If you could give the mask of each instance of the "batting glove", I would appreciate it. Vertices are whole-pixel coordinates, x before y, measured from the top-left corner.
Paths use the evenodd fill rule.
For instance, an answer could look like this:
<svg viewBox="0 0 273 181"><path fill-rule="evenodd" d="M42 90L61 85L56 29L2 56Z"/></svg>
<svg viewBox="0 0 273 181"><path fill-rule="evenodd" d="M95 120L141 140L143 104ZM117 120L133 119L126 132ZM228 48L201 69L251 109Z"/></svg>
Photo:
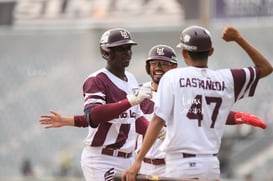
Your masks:
<svg viewBox="0 0 273 181"><path fill-rule="evenodd" d="M248 114L241 112L236 112L234 115L234 119L236 124L247 124L255 127L259 127L263 129L266 129L267 126L266 125L261 119L256 116L252 115L253 114Z"/></svg>
<svg viewBox="0 0 273 181"><path fill-rule="evenodd" d="M140 87L136 92L132 94L128 94L127 97L127 98L129 102L132 106L136 105L140 103L145 99L151 99L152 97L152 89L149 87Z"/></svg>

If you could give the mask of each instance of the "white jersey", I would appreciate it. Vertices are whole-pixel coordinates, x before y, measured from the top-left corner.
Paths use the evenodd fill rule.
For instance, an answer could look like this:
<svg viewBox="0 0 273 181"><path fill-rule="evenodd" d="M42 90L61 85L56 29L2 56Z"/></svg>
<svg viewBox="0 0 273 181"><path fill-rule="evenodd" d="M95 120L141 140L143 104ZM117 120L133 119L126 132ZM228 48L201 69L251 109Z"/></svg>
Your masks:
<svg viewBox="0 0 273 181"><path fill-rule="evenodd" d="M99 124L97 128L91 128L89 125L89 133L84 142L87 145L98 148L101 147L106 147L119 150L125 152L133 152L135 149L136 136L135 123L136 119L143 115L142 111L140 110L140 106L133 106L121 114L116 118L110 121ZM129 81L124 81L120 79L114 75L105 68L103 68L98 71L90 75L85 81L83 86L84 100L84 110L95 105L100 104L104 104L117 102L126 98L126 95L133 93L134 89L138 88L139 86L138 82L132 74L126 71L125 74L128 80Z"/></svg>
<svg viewBox="0 0 273 181"><path fill-rule="evenodd" d="M152 95L152 99L146 99L140 104L142 112L143 112L145 117L149 122L152 119L154 111L154 103L156 96L157 92L153 90ZM165 153L163 152L159 149L163 141L157 138L153 145L146 154L145 156L146 158L155 159L161 159L165 157ZM142 144L143 138L143 137L141 134L138 138L138 148L140 148ZM142 86L146 87L150 87L152 90L152 86L151 82L147 82L142 85Z"/></svg>
<svg viewBox="0 0 273 181"><path fill-rule="evenodd" d="M254 95L255 89L259 79L259 69L253 67L241 69L230 69L212 70L207 68L189 67L172 69L165 73L161 79L159 85L155 103L155 114L165 120L167 127L167 134L161 148L168 153L183 153L181 152L196 154L213 154L218 153L227 117L234 103L238 100L242 98Z"/></svg>

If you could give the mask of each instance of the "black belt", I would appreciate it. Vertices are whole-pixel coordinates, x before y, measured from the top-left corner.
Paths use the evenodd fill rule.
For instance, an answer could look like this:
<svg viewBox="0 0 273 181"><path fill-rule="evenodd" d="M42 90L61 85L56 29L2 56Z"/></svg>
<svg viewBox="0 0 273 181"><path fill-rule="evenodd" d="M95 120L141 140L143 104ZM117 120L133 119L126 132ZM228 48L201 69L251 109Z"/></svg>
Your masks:
<svg viewBox="0 0 273 181"><path fill-rule="evenodd" d="M183 153L182 152L182 157L185 158L197 157L198 155L197 154ZM208 154L203 154L205 155L212 156L216 156L219 154L215 153L217 154L210 154L212 155ZM200 156L202 155L201 153Z"/></svg>
<svg viewBox="0 0 273 181"><path fill-rule="evenodd" d="M101 153L105 155L114 156L119 157L128 158L132 156L132 152L128 153L115 150L106 148L103 148Z"/></svg>
<svg viewBox="0 0 273 181"><path fill-rule="evenodd" d="M165 160L163 159L155 159L145 158L142 160L146 163L156 165L161 165L165 164Z"/></svg>

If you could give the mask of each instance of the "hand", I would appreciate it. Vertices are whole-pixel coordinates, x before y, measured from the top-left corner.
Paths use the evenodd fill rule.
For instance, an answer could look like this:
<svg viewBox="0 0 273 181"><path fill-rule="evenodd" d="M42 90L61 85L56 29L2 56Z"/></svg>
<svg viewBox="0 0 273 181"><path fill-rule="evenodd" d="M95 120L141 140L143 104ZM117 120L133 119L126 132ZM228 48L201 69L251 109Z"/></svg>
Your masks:
<svg viewBox="0 0 273 181"><path fill-rule="evenodd" d="M40 117L40 121L39 119L40 124L45 125L45 128L58 128L66 125L65 120L64 122L64 117L63 117L58 113L54 111L49 111L52 113L49 115L41 115Z"/></svg>
<svg viewBox="0 0 273 181"><path fill-rule="evenodd" d="M228 42L230 41L234 41L238 40L241 36L238 30L231 26L226 26L223 31L222 36L223 39Z"/></svg>
<svg viewBox="0 0 273 181"><path fill-rule="evenodd" d="M139 162L140 161L135 161L133 165L133 166L130 167L127 171L122 174L122 181L136 181L136 176L139 170L141 165L141 161Z"/></svg>
<svg viewBox="0 0 273 181"><path fill-rule="evenodd" d="M136 105L140 103L145 99L151 99L152 97L152 89L149 87L140 87L136 92L132 94L128 94L127 97L127 98L129 102L132 106Z"/></svg>
<svg viewBox="0 0 273 181"><path fill-rule="evenodd" d="M159 135L157 137L158 139L163 140L164 140L164 139L166 135L166 131L167 131L165 126L163 126L159 133Z"/></svg>
<svg viewBox="0 0 273 181"><path fill-rule="evenodd" d="M234 116L234 120L236 124L247 124L255 127L259 127L263 129L266 129L267 126L266 125L261 119L256 116L252 115L253 114L248 114L241 112L236 112Z"/></svg>

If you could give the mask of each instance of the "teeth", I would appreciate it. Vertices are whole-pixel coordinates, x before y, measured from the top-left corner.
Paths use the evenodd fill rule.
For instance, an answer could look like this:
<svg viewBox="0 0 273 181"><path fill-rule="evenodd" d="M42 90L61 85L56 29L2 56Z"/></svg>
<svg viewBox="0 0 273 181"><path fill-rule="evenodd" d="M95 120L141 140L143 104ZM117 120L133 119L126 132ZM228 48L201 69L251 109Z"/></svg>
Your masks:
<svg viewBox="0 0 273 181"><path fill-rule="evenodd" d="M162 72L156 72L153 74L158 75L162 75L164 73Z"/></svg>

